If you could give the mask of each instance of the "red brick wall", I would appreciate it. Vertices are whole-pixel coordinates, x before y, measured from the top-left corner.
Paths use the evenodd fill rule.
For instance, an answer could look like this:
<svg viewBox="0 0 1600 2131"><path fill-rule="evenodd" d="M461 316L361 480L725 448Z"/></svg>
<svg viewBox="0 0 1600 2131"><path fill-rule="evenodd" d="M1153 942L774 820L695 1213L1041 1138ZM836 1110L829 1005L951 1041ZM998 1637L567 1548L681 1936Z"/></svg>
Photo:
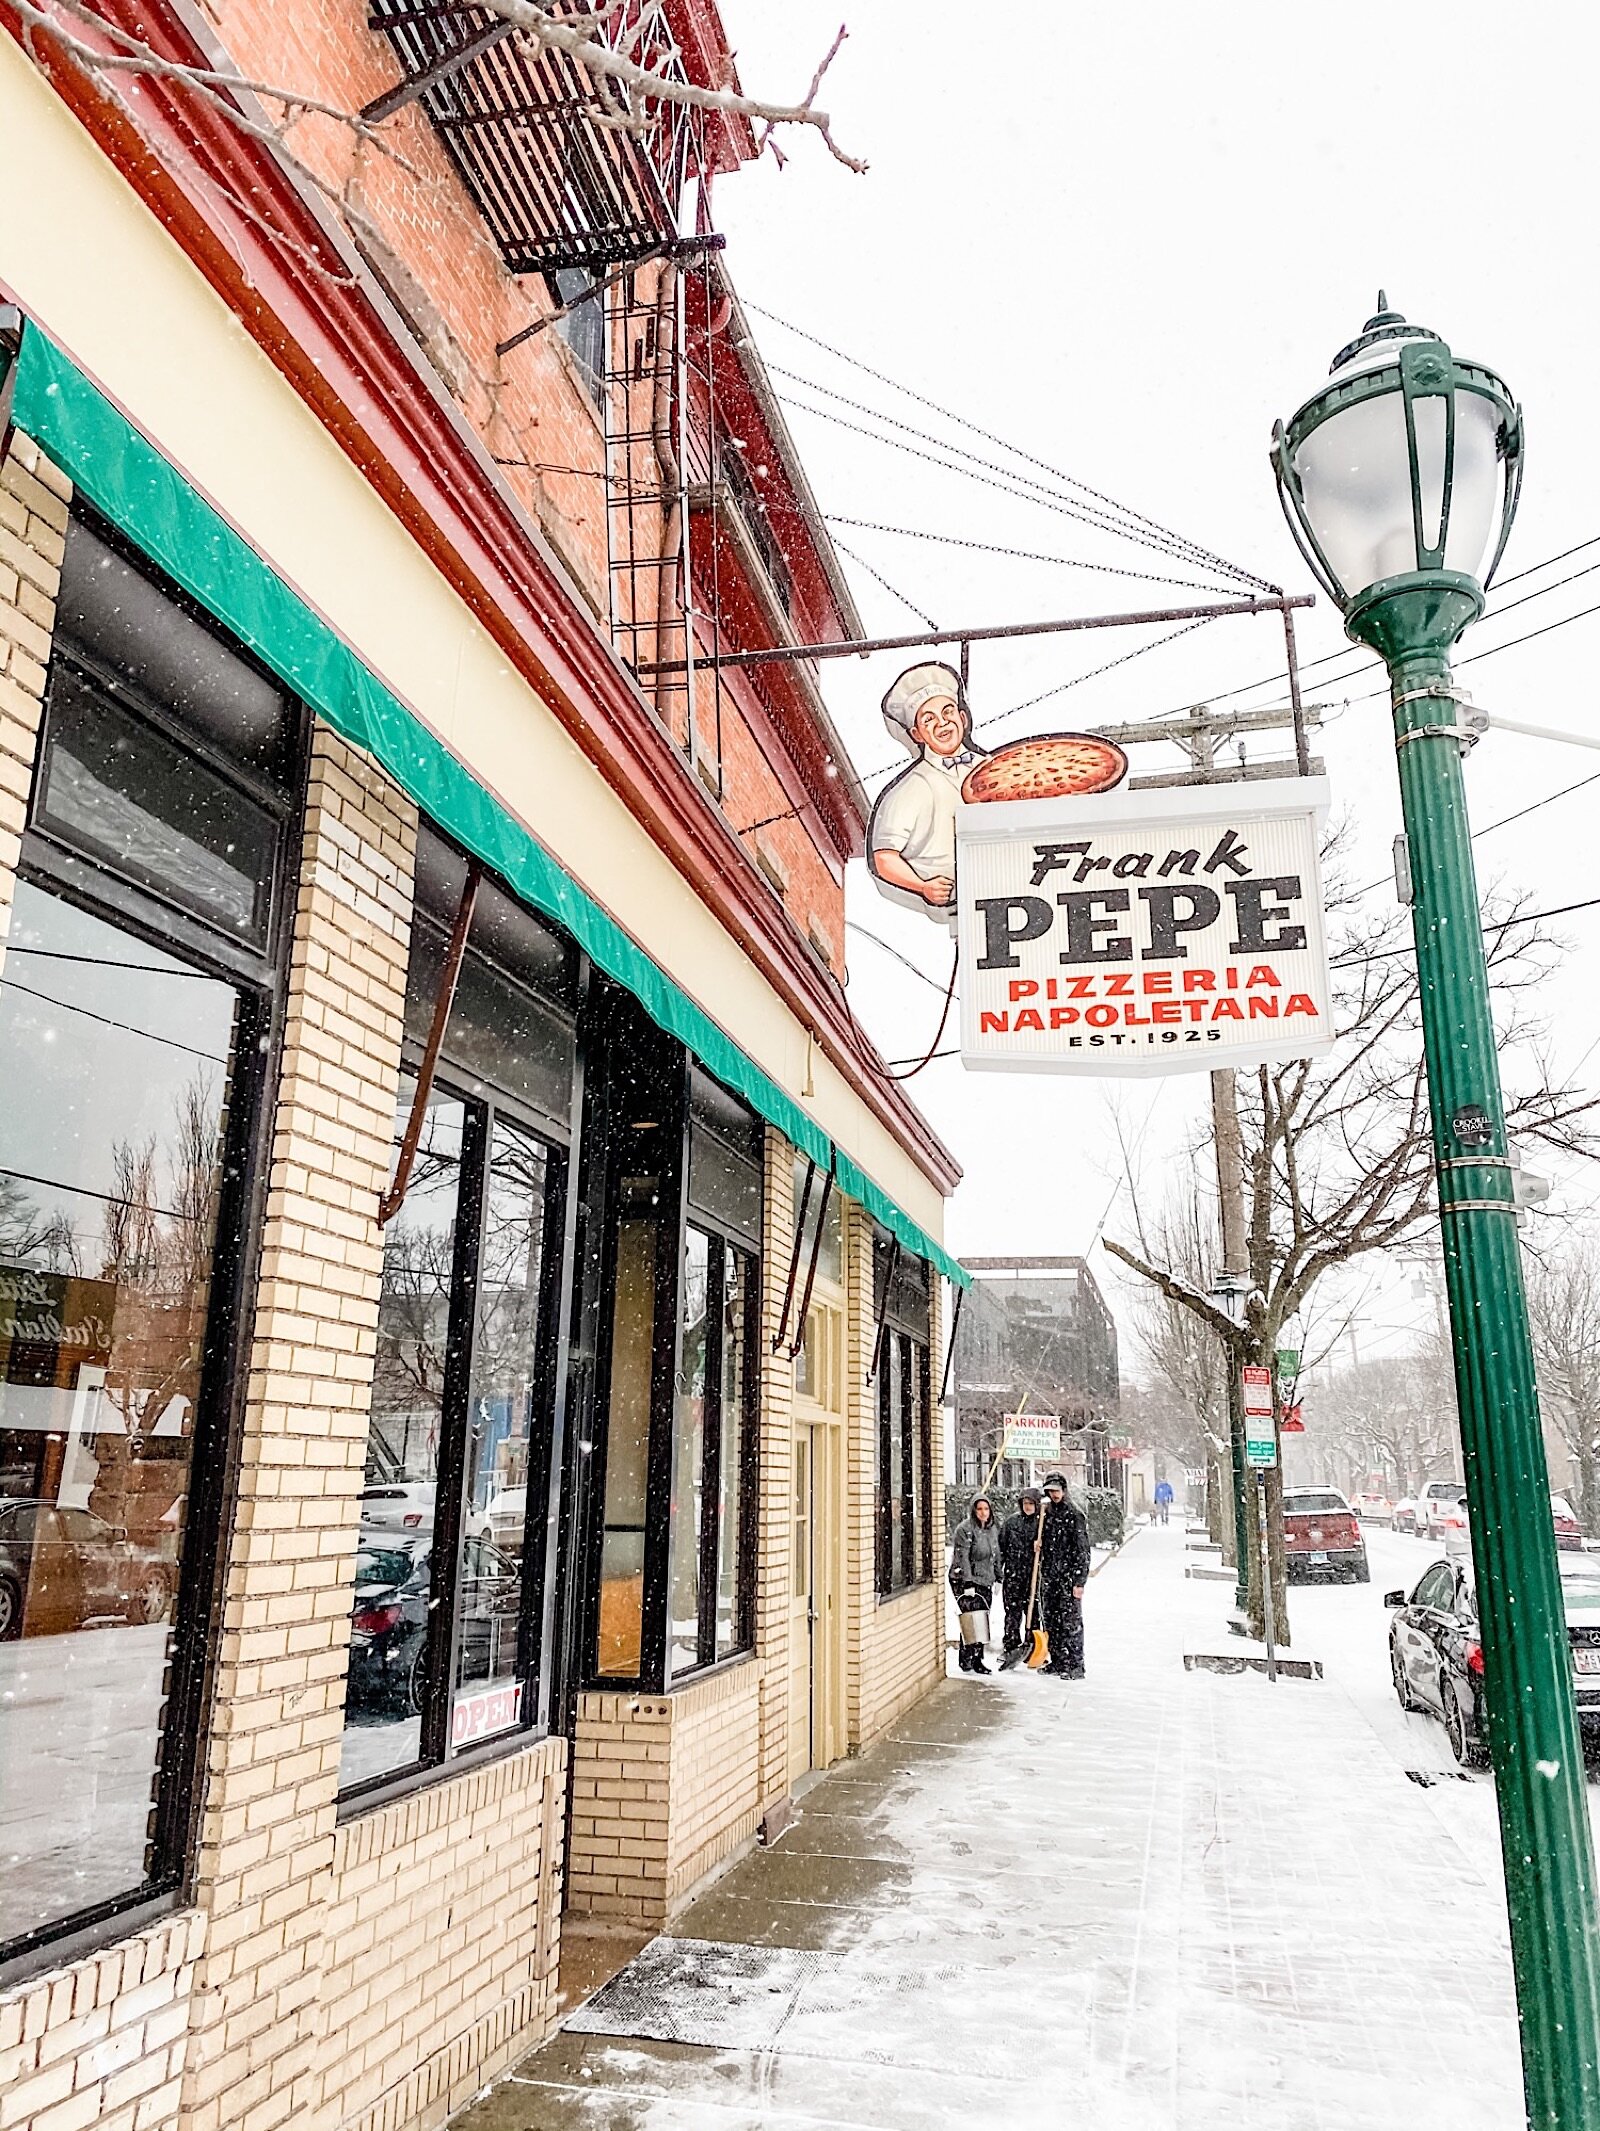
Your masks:
<svg viewBox="0 0 1600 2131"><path fill-rule="evenodd" d="M550 329L501 358L495 347L549 308L543 281L508 277L479 215L420 107L412 105L382 127L382 146L336 120L309 113L291 127L288 144L326 190L509 481L565 561L598 626L609 627L604 437L598 410L561 335ZM385 39L367 28L365 0L204 0L224 45L248 78L293 88L352 113L393 85L398 69ZM761 831L759 840L788 878L785 903L802 937L819 933L837 970L843 968L843 893L815 814ZM776 771L743 718L736 692L724 689L722 709L723 804L735 828L786 810L799 795Z"/></svg>

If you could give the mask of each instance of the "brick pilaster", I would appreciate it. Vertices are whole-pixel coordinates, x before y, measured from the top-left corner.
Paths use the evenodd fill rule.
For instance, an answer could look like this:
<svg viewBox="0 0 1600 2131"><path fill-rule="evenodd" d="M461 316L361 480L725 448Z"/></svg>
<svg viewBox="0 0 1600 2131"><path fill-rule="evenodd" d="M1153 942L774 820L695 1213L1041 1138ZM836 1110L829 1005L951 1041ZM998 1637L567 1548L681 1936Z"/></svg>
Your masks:
<svg viewBox="0 0 1600 2131"><path fill-rule="evenodd" d="M333 1862L353 1554L366 1446L381 1267L376 1205L388 1174L398 1080L416 829L415 811L381 772L319 725L314 739L242 1453L203 1796L195 1894L210 1919L197 1979L183 2113L188 2131L314 2123L325 1902Z"/></svg>
<svg viewBox="0 0 1600 2131"><path fill-rule="evenodd" d="M27 436L15 433L0 463L0 967L10 921L15 879L34 773L72 485Z"/></svg>

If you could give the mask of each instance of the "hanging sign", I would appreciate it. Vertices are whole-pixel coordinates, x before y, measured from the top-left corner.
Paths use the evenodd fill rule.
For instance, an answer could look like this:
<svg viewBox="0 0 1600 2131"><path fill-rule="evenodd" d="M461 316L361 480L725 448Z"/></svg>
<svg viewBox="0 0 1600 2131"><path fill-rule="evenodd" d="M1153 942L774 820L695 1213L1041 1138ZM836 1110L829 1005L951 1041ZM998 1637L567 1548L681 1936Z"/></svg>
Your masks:
<svg viewBox="0 0 1600 2131"><path fill-rule="evenodd" d="M1290 1405L1284 1410L1280 1423L1280 1433L1305 1433L1302 1405L1298 1402Z"/></svg>
<svg viewBox="0 0 1600 2131"><path fill-rule="evenodd" d="M1121 1076L1271 1063L1317 1056L1334 1042L1320 881L1319 831L1329 803L1326 780L1297 778L1204 787L1108 792L1087 798L963 801L957 808L957 894L963 1057L969 1067Z"/></svg>

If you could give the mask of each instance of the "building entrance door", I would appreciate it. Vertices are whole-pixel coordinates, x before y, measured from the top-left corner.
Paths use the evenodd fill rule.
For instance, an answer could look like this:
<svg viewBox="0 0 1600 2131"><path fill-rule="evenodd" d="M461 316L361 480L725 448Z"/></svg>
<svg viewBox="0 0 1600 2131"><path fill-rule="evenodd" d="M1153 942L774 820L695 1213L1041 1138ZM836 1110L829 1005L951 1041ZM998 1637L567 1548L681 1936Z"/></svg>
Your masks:
<svg viewBox="0 0 1600 2131"><path fill-rule="evenodd" d="M844 1471L844 1315L842 1297L827 1293L818 1283L796 1372L794 1457L790 1711L790 1782L812 1769L830 1767L846 1750L844 1699L846 1613L843 1485Z"/></svg>

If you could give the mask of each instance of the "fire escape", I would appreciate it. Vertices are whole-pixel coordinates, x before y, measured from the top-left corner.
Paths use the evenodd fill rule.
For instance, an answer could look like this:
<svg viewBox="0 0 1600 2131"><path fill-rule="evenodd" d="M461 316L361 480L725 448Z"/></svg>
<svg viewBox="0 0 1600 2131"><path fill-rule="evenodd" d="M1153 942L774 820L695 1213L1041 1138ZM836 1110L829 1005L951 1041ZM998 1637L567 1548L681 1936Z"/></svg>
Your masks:
<svg viewBox="0 0 1600 2131"><path fill-rule="evenodd" d="M689 283L680 268L721 243L707 232L685 239L680 233L680 207L693 180L709 175L706 115L659 99L643 105L633 91L562 52L542 48L490 9L451 0L370 0L369 25L388 39L404 79L363 114L376 121L417 100L477 206L509 274L543 277L554 303L567 310L588 299L603 304L606 523L612 640L623 661L643 675L660 717L692 758L698 753L692 679L696 615L690 580L689 491L708 446L686 432ZM694 14L684 0L634 0L589 34L653 72L688 81L691 67L673 26ZM695 283L696 299L711 304L709 274ZM515 339L527 338L553 321L544 318ZM714 598L707 616L715 640Z"/></svg>

